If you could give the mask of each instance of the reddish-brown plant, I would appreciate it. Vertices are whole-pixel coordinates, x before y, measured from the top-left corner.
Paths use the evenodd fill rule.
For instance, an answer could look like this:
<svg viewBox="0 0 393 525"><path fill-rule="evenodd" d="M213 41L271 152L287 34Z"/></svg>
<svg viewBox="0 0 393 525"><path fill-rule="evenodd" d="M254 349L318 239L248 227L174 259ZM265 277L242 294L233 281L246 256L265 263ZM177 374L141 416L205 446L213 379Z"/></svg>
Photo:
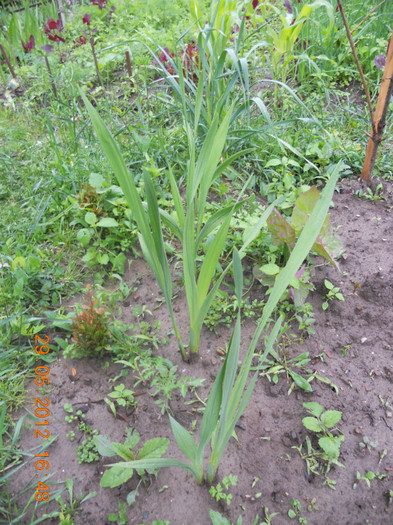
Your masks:
<svg viewBox="0 0 393 525"><path fill-rule="evenodd" d="M105 308L99 306L98 300L93 297L93 294L88 284L87 289L87 297L86 304L82 304L82 310L78 313L73 321L71 326L73 330L72 341L84 355L96 354L96 355L101 353L108 343L109 332Z"/></svg>

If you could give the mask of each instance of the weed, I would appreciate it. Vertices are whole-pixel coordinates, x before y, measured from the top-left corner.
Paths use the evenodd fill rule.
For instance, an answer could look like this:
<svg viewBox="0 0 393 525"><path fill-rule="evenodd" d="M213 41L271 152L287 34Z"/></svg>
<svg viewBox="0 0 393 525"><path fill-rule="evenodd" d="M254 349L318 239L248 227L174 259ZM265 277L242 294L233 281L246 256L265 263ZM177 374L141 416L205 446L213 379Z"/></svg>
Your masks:
<svg viewBox="0 0 393 525"><path fill-rule="evenodd" d="M299 500L294 498L291 502L291 507L288 511L288 515L290 519L295 519L297 520L299 524L303 524L305 525L308 523L307 518L301 516L302 509L301 508L301 504Z"/></svg>
<svg viewBox="0 0 393 525"><path fill-rule="evenodd" d="M73 480L68 478L65 482L65 489L67 490L69 502L65 503L60 495L56 497L56 501L59 506L58 516L59 520L59 525L74 525L74 519L75 515L79 512L79 507L86 501L96 496L96 492L92 492L83 497L81 492L78 498L74 496L73 485Z"/></svg>
<svg viewBox="0 0 393 525"><path fill-rule="evenodd" d="M168 411L171 412L170 403L171 398L174 392L178 390L183 398L185 397L188 390L194 392L199 387L203 385L204 379L199 379L188 377L181 377L180 380L177 376L177 366L172 366L169 368L165 366L157 366L155 374L150 384L151 388L154 388L154 392L151 395L158 398L156 402L161 409L161 413L163 414Z"/></svg>
<svg viewBox="0 0 393 525"><path fill-rule="evenodd" d="M374 191L370 188L366 188L365 190L361 189L356 190L354 193L356 196L362 199L371 201L376 202L374 201L386 200L386 198L383 194L384 190L383 185L382 183L379 183L376 187Z"/></svg>
<svg viewBox="0 0 393 525"><path fill-rule="evenodd" d="M356 480L353 486L354 491L357 487L360 481L364 480L369 488L370 488L371 484L371 481L375 479L380 480L381 480L387 477L387 474L381 474L377 472L375 473L372 471L367 471L363 477L357 470L356 476Z"/></svg>
<svg viewBox="0 0 393 525"><path fill-rule="evenodd" d="M362 441L358 443L359 448L368 452L371 452L374 447L374 449L378 446L378 442L373 442L366 436L365 435L362 439Z"/></svg>
<svg viewBox="0 0 393 525"><path fill-rule="evenodd" d="M229 506L233 497L234 496L230 493L224 491L228 491L230 486L236 486L237 482L237 476L231 475L227 476L223 476L222 483L223 484L219 483L215 486L211 486L209 490L209 494L218 502L222 500Z"/></svg>
<svg viewBox="0 0 393 525"><path fill-rule="evenodd" d="M110 513L108 517L108 521L112 523L117 523L117 525L124 525L129 522L128 521L127 514L126 512L127 506L125 503L119 502L118 507L119 507L118 514L114 513Z"/></svg>
<svg viewBox="0 0 393 525"><path fill-rule="evenodd" d="M266 358L263 363L255 368L262 371L259 376L265 377L274 384L277 384L280 374L286 375L287 382L292 382L287 395L291 393L295 385L307 392L312 392L311 382L315 379L330 385L338 394L338 388L331 380L322 376L315 371L306 368L311 361L308 351L297 356L290 358L283 344L279 354L273 347L270 353L271 358Z"/></svg>
<svg viewBox="0 0 393 525"><path fill-rule="evenodd" d="M151 396L157 398L156 403L161 409L161 413L171 412L170 403L172 397L177 390L184 399L188 391L194 393L198 387L202 386L204 379L199 379L188 377L183 377L179 378L177 373L178 367L173 365L171 361L158 357L152 357L149 355L140 355L135 358L133 362L122 360L116 362L131 368L135 371L135 375L136 379L135 386L141 383L145 385L150 381L150 387L155 389Z"/></svg>
<svg viewBox="0 0 393 525"><path fill-rule="evenodd" d="M314 511L319 510L319 509L316 504L316 498L312 498L311 500L307 498L305 498L308 503L307 510L310 512Z"/></svg>
<svg viewBox="0 0 393 525"><path fill-rule="evenodd" d="M221 324L228 328L235 319L238 306L235 294L231 296L229 294L221 290L217 294L216 298L214 299L204 322L207 327L211 330L215 330L216 327ZM243 317L252 319L259 318L262 312L265 301L256 299L252 301L248 299L242 299L241 306Z"/></svg>
<svg viewBox="0 0 393 525"><path fill-rule="evenodd" d="M65 421L70 424L77 422L77 421L82 422L85 416L81 410L78 410L75 414L72 404L68 403L65 403L63 408L64 408L65 413L70 414L65 417Z"/></svg>
<svg viewBox="0 0 393 525"><path fill-rule="evenodd" d="M65 421L70 424L78 423L77 426L78 431L82 433L85 437L84 441L82 443L77 449L78 463L90 463L99 460L99 456L93 440L94 436L98 435L98 430L93 430L89 424L84 421L85 415L80 409L74 413L74 409L72 405L68 403L64 403L64 409L69 415L65 416ZM75 431L71 430L67 435L71 441L74 441L76 436Z"/></svg>
<svg viewBox="0 0 393 525"><path fill-rule="evenodd" d="M77 449L78 463L91 463L97 461L99 461L100 457L96 446L94 441L94 437L98 435L100 431L91 429L90 425L86 425L86 426L79 429L84 430L86 437L83 441L81 445Z"/></svg>
<svg viewBox="0 0 393 525"><path fill-rule="evenodd" d="M332 300L336 299L340 301L344 301L345 300L343 295L340 291L340 288L333 285L329 280L325 279L324 282L325 286L328 290L328 292L326 296L326 300L322 303L322 309L325 310L329 307L329 302L334 301Z"/></svg>
<svg viewBox="0 0 393 525"><path fill-rule="evenodd" d="M89 286L87 288L87 298L86 302L82 307L81 312L76 315L71 325L72 331L72 341L75 346L67 352L67 357L81 357L91 355L98 356L102 354L108 343L109 334L108 321L105 308L98 306L98 301L94 298Z"/></svg>
<svg viewBox="0 0 393 525"><path fill-rule="evenodd" d="M317 433L317 435L324 435L318 439L319 445L328 459L335 459L339 458L340 446L344 438L342 435L338 437L334 436L331 429L335 429L342 416L341 411L329 410L325 410L323 406L315 402L311 402L307 403L303 403L303 405L312 417L306 417L302 419L303 424L307 429Z"/></svg>
<svg viewBox="0 0 393 525"><path fill-rule="evenodd" d="M120 406L127 409L131 407L135 409L137 404L134 397L134 393L132 390L126 389L124 383L116 386L112 392L107 395L112 399L105 398L105 402L109 405L115 417L116 417L116 407L115 402Z"/></svg>
<svg viewBox="0 0 393 525"><path fill-rule="evenodd" d="M118 443L111 443L108 436L97 435L93 439L98 451L102 456L111 457L118 455L124 460L125 464L119 463L111 466L103 475L100 482L100 486L114 488L124 483L132 477L134 473L134 468L127 467L127 462L135 462L135 460L151 460L154 458L160 458L165 452L169 444L169 440L165 438L154 438L146 442L141 449L136 449L140 439L139 433L135 430L127 429L127 436L124 444ZM149 468L138 468L136 465L135 470L140 477L142 482L145 478L145 472L149 474L156 474L159 470L152 466ZM138 487L129 493L127 497L127 501L128 505L132 505L138 493Z"/></svg>
<svg viewBox="0 0 393 525"><path fill-rule="evenodd" d="M344 435L335 436L333 433L335 426L340 420L342 416L341 412L333 410L325 410L323 406L316 402L303 403L303 405L312 416L303 418L302 422L306 429L316 433L318 440L319 450L314 449L310 438L306 435L306 452L303 452L303 445L292 447L297 450L306 463L307 471L309 475L318 475L323 472L325 478L325 482L329 487L334 489L335 481L327 477L332 465L343 466L338 460L340 453L340 448L341 444L344 439Z"/></svg>

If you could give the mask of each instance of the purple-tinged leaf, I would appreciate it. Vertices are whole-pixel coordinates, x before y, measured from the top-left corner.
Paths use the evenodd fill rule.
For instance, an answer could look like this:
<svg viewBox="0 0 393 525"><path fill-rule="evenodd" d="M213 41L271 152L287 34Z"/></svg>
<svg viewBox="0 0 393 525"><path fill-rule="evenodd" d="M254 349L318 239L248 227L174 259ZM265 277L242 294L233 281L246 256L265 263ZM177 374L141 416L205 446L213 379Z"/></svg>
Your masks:
<svg viewBox="0 0 393 525"><path fill-rule="evenodd" d="M293 14L293 11L291 3L290 4L289 0L285 0L284 3L285 6L289 14Z"/></svg>
<svg viewBox="0 0 393 525"><path fill-rule="evenodd" d="M295 231L299 235L306 223L319 198L320 194L316 186L312 186L310 189L303 193L297 198L291 219L291 224Z"/></svg>
<svg viewBox="0 0 393 525"><path fill-rule="evenodd" d="M385 55L377 55L374 60L376 67L380 70L384 69L386 63L386 59Z"/></svg>
<svg viewBox="0 0 393 525"><path fill-rule="evenodd" d="M279 246L285 243L291 245L295 242L296 236L295 230L291 226L275 208L270 215L267 221L267 225L269 230L271 234L272 240L273 245Z"/></svg>
<svg viewBox="0 0 393 525"><path fill-rule="evenodd" d="M301 194L296 201L291 220L291 224L298 236L302 231L318 200L320 194L317 188L314 186L307 191ZM329 261L333 265L337 268L337 264L334 260L334 257L339 253L341 246L340 242L335 236L329 220L329 215L327 215L314 245L313 248L317 253Z"/></svg>

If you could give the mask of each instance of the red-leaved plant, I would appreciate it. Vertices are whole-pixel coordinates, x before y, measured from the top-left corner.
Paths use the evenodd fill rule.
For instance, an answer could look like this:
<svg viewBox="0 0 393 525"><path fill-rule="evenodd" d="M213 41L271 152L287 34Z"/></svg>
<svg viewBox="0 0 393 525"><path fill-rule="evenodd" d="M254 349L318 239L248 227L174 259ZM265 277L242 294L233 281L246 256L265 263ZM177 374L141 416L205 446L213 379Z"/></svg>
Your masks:
<svg viewBox="0 0 393 525"><path fill-rule="evenodd" d="M193 81L197 84L198 78L197 72L199 63L199 51L195 42L191 41L181 51L179 55L182 65L184 76L192 76ZM158 57L160 62L171 75L175 74L175 71L172 60L176 57L175 53L171 53L168 47L164 47L163 50ZM157 61L153 59L153 65L158 65Z"/></svg>
<svg viewBox="0 0 393 525"><path fill-rule="evenodd" d="M98 300L94 298L89 285L87 287L87 298L86 303L82 305L82 310L76 316L71 325L73 331L72 336L72 341L77 347L81 355L99 355L105 347L108 341L109 335L109 331L105 309L99 306Z"/></svg>
<svg viewBox="0 0 393 525"><path fill-rule="evenodd" d="M21 40L22 46L25 52L31 52L31 50L35 48L35 40L33 35L30 35L30 36L29 40L25 43L22 41Z"/></svg>

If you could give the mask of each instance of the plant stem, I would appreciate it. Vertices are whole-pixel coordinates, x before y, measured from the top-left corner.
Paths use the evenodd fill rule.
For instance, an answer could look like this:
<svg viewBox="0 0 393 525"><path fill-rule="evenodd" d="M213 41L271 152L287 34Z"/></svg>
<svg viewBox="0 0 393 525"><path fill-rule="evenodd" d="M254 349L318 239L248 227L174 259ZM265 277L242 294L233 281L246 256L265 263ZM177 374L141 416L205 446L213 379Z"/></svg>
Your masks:
<svg viewBox="0 0 393 525"><path fill-rule="evenodd" d="M377 6L373 7L370 11L355 27L351 32L352 35L371 15L374 12L382 5L386 2L386 0L382 0Z"/></svg>
<svg viewBox="0 0 393 525"><path fill-rule="evenodd" d="M49 75L51 82L52 91L53 91L55 97L57 98L57 92L52 73L49 62L47 57L45 55L45 61L46 65Z"/></svg>
<svg viewBox="0 0 393 525"><path fill-rule="evenodd" d="M17 64L18 64L17 60L12 47L11 42L9 37L8 32L4 27L3 29L3 33L7 41L9 48L10 51L14 60L14 63Z"/></svg>
<svg viewBox="0 0 393 525"><path fill-rule="evenodd" d="M178 344L179 348L181 352L182 358L185 362L189 362L189 358L183 344L180 334L179 330L178 330L173 310L172 305L171 303L168 307L173 327Z"/></svg>
<svg viewBox="0 0 393 525"><path fill-rule="evenodd" d="M344 24L349 42L350 42L351 50L361 78L365 93L368 107L370 115L370 118L373 130L375 132L374 118L372 106L371 99L367 83L361 66L358 58L355 45L352 36L345 13L343 7L341 0L337 0L337 2Z"/></svg>
<svg viewBox="0 0 393 525"><path fill-rule="evenodd" d="M16 75L14 70L12 66L8 56L2 44L0 44L0 49L6 62L9 69L14 79L15 77L16 79Z"/></svg>
<svg viewBox="0 0 393 525"><path fill-rule="evenodd" d="M96 56L94 45L94 43L92 35L90 34L89 42L90 42L92 53L96 71L98 81L101 87L103 87L103 84L102 84L99 72L98 63Z"/></svg>

